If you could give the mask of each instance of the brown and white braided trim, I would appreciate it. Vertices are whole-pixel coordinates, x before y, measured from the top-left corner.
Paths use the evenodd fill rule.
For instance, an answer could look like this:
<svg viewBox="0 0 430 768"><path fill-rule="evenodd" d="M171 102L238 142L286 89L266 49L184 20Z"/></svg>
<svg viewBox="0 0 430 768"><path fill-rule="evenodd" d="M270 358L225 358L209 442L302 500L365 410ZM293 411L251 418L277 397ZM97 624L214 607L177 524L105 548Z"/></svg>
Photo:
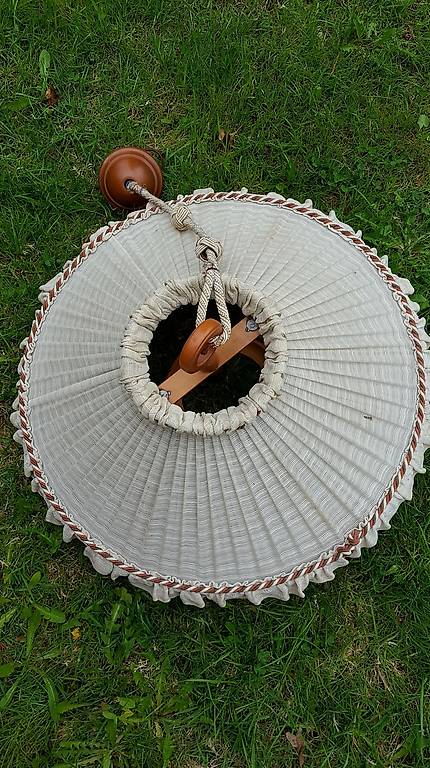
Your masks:
<svg viewBox="0 0 430 768"><path fill-rule="evenodd" d="M214 202L226 200L250 202L284 208L310 219L332 231L345 240L351 242L371 263L392 292L401 313L414 353L417 377L417 391L415 419L409 443L389 485L369 516L347 534L343 542L314 561L300 564L289 572L252 581L234 584L189 582L140 569L134 565L124 562L121 557L107 550L100 544L92 540L90 534L69 516L49 484L33 441L28 411L27 392L32 355L42 325L57 295L80 265L95 252L98 246L126 228L159 212L159 208L149 208L131 213L124 221L111 224L101 229L94 238L84 245L80 254L72 262L67 264L54 286L43 300L41 309L37 310L28 338L25 343L19 373L17 404L21 438L28 456L34 478L43 497L64 525L93 552L124 573L142 581L187 593L212 597L218 596L250 593L291 584L304 577L317 577L319 571L343 561L345 557L354 557L367 536L381 519L390 504L398 497L407 472L411 475L413 457L418 446L423 450L427 445L428 437L423 444L423 430L426 413L426 376L424 354L424 332L419 330L422 326L399 283L373 249L366 245L360 237L342 223L296 201L269 195L254 195L244 191L239 192L217 193L211 191L187 196L181 199L186 203Z"/></svg>

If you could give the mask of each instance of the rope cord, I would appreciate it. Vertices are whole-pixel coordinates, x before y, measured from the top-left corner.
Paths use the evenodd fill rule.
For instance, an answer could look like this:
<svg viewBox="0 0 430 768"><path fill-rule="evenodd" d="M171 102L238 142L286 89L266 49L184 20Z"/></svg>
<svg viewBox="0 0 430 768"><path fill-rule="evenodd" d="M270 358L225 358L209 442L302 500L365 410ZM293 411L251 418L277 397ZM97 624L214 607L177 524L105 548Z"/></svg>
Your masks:
<svg viewBox="0 0 430 768"><path fill-rule="evenodd" d="M196 256L203 262L204 274L204 279L197 310L196 327L200 325L206 318L209 301L213 293L221 324L223 329L221 334L212 341L215 346L219 346L227 341L231 332L231 322L226 302L224 289L218 265L223 251L221 243L208 235L193 219L188 205L180 202L172 205L154 196L149 190L130 179L125 184L126 188L130 191L141 196L158 207L164 212L170 215L172 222L178 231L192 230L197 237L196 246Z"/></svg>

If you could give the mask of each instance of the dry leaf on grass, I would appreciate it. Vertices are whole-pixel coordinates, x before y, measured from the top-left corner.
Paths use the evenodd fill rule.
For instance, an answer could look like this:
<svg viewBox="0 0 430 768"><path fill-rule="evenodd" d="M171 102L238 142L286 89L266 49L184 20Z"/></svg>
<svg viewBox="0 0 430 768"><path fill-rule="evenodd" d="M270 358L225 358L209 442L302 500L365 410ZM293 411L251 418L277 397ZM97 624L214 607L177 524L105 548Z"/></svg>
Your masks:
<svg viewBox="0 0 430 768"><path fill-rule="evenodd" d="M218 133L218 138L225 148L229 149L233 146L235 141L235 137L238 131L233 132L229 132L221 128Z"/></svg>
<svg viewBox="0 0 430 768"><path fill-rule="evenodd" d="M44 103L51 107L56 105L59 100L59 94L53 86L48 85L44 97Z"/></svg>
<svg viewBox="0 0 430 768"><path fill-rule="evenodd" d="M414 41L415 39L415 35L412 28L409 26L407 26L404 31L402 35L402 38L407 41Z"/></svg>
<svg viewBox="0 0 430 768"><path fill-rule="evenodd" d="M71 634L74 641L75 641L79 640L81 636L81 632L79 628L77 627L76 627L72 629Z"/></svg>
<svg viewBox="0 0 430 768"><path fill-rule="evenodd" d="M294 734L291 732L287 732L286 737L288 741L296 752L297 752L298 760L300 768L304 765L305 760L304 749L304 742L302 737L300 733Z"/></svg>

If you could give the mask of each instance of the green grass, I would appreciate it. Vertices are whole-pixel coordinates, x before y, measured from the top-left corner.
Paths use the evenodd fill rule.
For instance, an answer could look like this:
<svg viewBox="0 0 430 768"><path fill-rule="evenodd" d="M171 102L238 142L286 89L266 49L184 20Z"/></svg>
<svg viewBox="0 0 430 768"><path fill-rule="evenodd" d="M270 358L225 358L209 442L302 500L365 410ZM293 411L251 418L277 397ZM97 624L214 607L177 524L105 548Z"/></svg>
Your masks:
<svg viewBox="0 0 430 768"><path fill-rule="evenodd" d="M0 0L1 118L1 354L0 557L4 562L0 602L0 765L4 768L169 768L287 768L300 765L299 750L291 744L291 732L304 740L304 768L399 768L425 765L429 743L430 652L429 641L429 480L417 478L413 502L403 505L377 547L337 574L334 584L309 589L304 601L229 604L224 611L210 605L203 613L175 603L155 604L145 595L95 575L77 543L63 545L60 531L44 523L44 505L23 477L20 450L12 441L8 416L14 396L19 343L28 331L37 303L38 287L75 254L88 234L113 217L97 191L96 176L101 159L116 146L131 143L155 149L164 160L165 198L203 186L230 189L244 185L257 192L276 191L302 200L309 195L322 210L333 208L390 258L392 269L412 279L426 314L430 287L430 115L429 3L406 0L299 2L131 0ZM40 102L48 83L58 90L60 99L52 109ZM226 146L217 137L221 129L235 136Z"/></svg>

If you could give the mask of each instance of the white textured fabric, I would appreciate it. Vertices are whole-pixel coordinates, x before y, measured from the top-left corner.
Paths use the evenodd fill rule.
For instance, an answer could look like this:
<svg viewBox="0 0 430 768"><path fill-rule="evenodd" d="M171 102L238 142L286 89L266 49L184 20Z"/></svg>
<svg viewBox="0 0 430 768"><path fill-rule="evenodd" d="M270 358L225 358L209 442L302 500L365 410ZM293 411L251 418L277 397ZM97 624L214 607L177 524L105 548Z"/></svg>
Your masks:
<svg viewBox="0 0 430 768"><path fill-rule="evenodd" d="M201 226L216 234L223 244L223 273L266 297L279 309L288 350L281 389L258 417L223 434L190 434L143 418L120 382L121 342L131 314L167 281L188 281L197 271L192 234L176 232L168 218L158 214L125 228L100 246L73 274L54 301L38 335L29 372L28 408L33 440L46 478L69 516L102 547L137 568L192 582L237 584L283 573L328 553L375 508L397 469L409 442L416 411L417 375L412 346L397 301L372 265L358 249L321 225L284 208L264 207L250 201L214 200L190 206ZM422 471L423 451L430 441L427 421L412 463L385 512L354 551L375 544L378 530L385 528L403 498L410 498L415 471ZM308 582L332 579L334 570L348 561L341 559L287 584L243 595L256 604L269 595L287 599L291 593L301 595ZM130 580L165 602L178 594L186 602L203 605L203 597L130 576ZM125 572L87 548L95 569L115 577ZM51 522L63 522L53 508L48 512ZM24 450L25 471L30 477L32 468ZM399 281L406 294L413 290L408 281ZM422 321L417 321L422 342L426 339ZM222 606L224 595L207 595ZM64 527L66 541L74 532ZM42 287L42 301L50 285ZM15 439L22 442L19 428Z"/></svg>

